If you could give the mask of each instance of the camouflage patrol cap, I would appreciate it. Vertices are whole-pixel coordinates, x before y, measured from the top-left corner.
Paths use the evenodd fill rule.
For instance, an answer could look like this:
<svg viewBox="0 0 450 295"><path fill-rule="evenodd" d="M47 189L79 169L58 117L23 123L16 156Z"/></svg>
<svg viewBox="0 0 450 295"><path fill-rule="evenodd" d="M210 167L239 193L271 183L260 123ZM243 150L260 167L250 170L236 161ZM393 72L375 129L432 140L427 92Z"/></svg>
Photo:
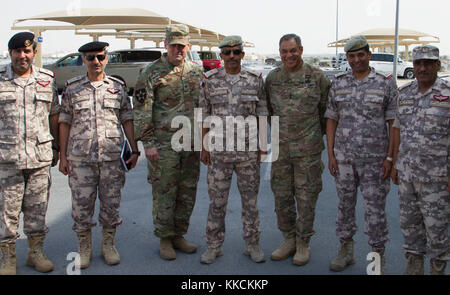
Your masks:
<svg viewBox="0 0 450 295"><path fill-rule="evenodd" d="M437 47L430 45L423 45L421 46L415 47L413 50L412 57L413 61L416 60L422 59L439 60L439 50Z"/></svg>
<svg viewBox="0 0 450 295"><path fill-rule="evenodd" d="M11 38L8 43L8 49L12 50L24 47L27 47L34 44L34 39L35 35L33 33L29 32L21 32L16 34L12 37Z"/></svg>
<svg viewBox="0 0 450 295"><path fill-rule="evenodd" d="M189 43L188 34L189 36L189 29L186 25L182 24L173 24L175 25L170 25L166 27L166 43L169 45L174 45L178 44L183 45L188 45Z"/></svg>
<svg viewBox="0 0 450 295"><path fill-rule="evenodd" d="M344 47L344 51L346 52L350 52L357 51L369 45L365 37L361 35L357 35L350 38L346 43Z"/></svg>
<svg viewBox="0 0 450 295"><path fill-rule="evenodd" d="M227 47L232 47L240 45L244 44L243 43L242 39L240 36L236 35L232 35L230 36L226 36L223 40L219 45L218 47L220 48Z"/></svg>

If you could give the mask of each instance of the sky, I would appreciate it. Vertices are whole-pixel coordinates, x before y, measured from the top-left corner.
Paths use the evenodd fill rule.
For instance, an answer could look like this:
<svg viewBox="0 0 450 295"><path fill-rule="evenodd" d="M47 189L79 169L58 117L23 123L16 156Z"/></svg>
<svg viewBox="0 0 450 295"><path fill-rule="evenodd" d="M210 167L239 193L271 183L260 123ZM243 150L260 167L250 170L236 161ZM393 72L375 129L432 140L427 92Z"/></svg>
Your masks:
<svg viewBox="0 0 450 295"><path fill-rule="evenodd" d="M102 0L98 1L78 0L41 1L31 0L21 0L19 1L3 1L0 22L3 28L0 33L2 44L0 51L7 51L7 43L11 36L19 31L11 30L14 20L67 9L72 7L93 8L137 8L149 10L172 19L226 35L241 35L245 40L255 44L255 48L247 48L248 53L271 54L278 54L278 42L281 36L288 33L295 33L301 36L305 54L334 54L336 49L327 47L328 43L336 41L336 13L338 1L338 38L342 39L356 34L365 30L377 28L393 28L395 24L396 0L246 0L242 1L194 0L185 1L179 0L160 1L148 0ZM450 55L450 27L449 22L450 0L400 0L399 27L423 32L440 38L441 43L435 45L440 48L441 55ZM75 52L83 44L91 41L91 37L75 35L73 31L48 31L43 34L43 54L58 52ZM129 42L125 40L117 40L112 37L104 37L99 40L109 42L111 50L129 48ZM136 41L136 47L144 47L155 46L152 42ZM344 52L341 47L338 52Z"/></svg>

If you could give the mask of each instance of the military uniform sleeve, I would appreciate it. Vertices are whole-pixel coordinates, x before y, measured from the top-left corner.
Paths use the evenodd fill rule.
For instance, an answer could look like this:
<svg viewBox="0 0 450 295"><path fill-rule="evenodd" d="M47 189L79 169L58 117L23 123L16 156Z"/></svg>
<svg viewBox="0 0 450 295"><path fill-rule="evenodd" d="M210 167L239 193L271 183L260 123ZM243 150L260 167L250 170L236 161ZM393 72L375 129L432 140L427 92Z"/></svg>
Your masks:
<svg viewBox="0 0 450 295"><path fill-rule="evenodd" d="M266 78L265 85L265 89L267 105L267 109L270 117L274 114L271 102L270 92L271 82L271 73L269 73ZM270 120L269 121L270 123Z"/></svg>
<svg viewBox="0 0 450 295"><path fill-rule="evenodd" d="M332 119L336 121L339 121L338 107L335 98L335 91L334 87L336 84L335 80L332 84L329 92L327 105L326 110L324 116L324 118L327 118Z"/></svg>
<svg viewBox="0 0 450 295"><path fill-rule="evenodd" d="M59 123L63 123L72 124L73 112L73 108L70 93L70 89L66 86L63 92L61 100L61 111L59 117Z"/></svg>
<svg viewBox="0 0 450 295"><path fill-rule="evenodd" d="M119 114L119 119L122 124L127 121L132 120L134 119L134 115L130 100L124 87L122 87L122 93L123 93L121 102L121 106Z"/></svg>
<svg viewBox="0 0 450 295"><path fill-rule="evenodd" d="M259 100L256 107L256 115L259 116L268 116L269 114L267 106L266 92L265 91L264 82L262 78L262 76L261 76L257 79L259 79L258 92L258 98Z"/></svg>
<svg viewBox="0 0 450 295"><path fill-rule="evenodd" d="M50 116L53 115L57 114L61 112L61 107L58 95L58 92L55 81L53 78L52 85L52 93L53 91L52 98L52 103L50 112Z"/></svg>
<svg viewBox="0 0 450 295"><path fill-rule="evenodd" d="M149 74L149 70L145 69L141 74L138 79L136 86L133 100L134 110L134 125L135 141L142 141L145 149L150 148L154 146L153 139L153 134L154 134L152 118L154 95L153 90L153 86L150 80Z"/></svg>
<svg viewBox="0 0 450 295"><path fill-rule="evenodd" d="M325 113L327 109L327 105L331 84L331 83L327 76L322 72L321 72L319 76L320 99L319 106L319 115L322 133L323 134L327 133L326 132L326 122Z"/></svg>
<svg viewBox="0 0 450 295"><path fill-rule="evenodd" d="M207 79L205 78L201 83L199 99L199 107L201 108L203 121L205 120L205 118L211 115L211 107L209 94L208 90Z"/></svg>
<svg viewBox="0 0 450 295"><path fill-rule="evenodd" d="M390 78L389 79L388 86L386 96L386 106L385 115L386 121L390 120L394 120L396 116L397 107L398 91L396 83L394 78L392 77Z"/></svg>

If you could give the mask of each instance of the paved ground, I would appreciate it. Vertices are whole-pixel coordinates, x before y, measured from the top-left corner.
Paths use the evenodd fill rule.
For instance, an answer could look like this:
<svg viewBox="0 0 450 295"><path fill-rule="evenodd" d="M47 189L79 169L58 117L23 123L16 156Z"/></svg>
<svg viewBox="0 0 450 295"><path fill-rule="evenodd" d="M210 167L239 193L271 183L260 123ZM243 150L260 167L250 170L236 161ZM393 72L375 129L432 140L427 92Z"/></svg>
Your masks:
<svg viewBox="0 0 450 295"><path fill-rule="evenodd" d="M243 248L240 199L234 178L230 193L226 223L226 237L224 245L224 255L211 265L200 264L200 257L205 249L205 241L204 236L209 200L207 193L206 174L206 167L202 165L196 205L191 220L191 226L186 238L199 246L199 252L189 255L177 252L177 259L173 261L164 261L159 256L159 241L153 236L151 187L146 180L146 163L142 156L136 169L127 174L127 182L122 194L121 213L124 223L118 228L117 247L121 255L121 264L111 267L106 265L101 256L101 227L94 228L93 233L94 256L90 268L82 270L82 274L106 274L195 275L298 275L302 274L315 275L335 275L327 267L338 251L338 240L335 235L335 222L337 211L337 199L334 181L327 170L323 174L324 187L318 201L315 226L316 234L311 241L312 255L310 263L302 267L294 266L290 259L280 262L270 261L270 253L278 247L282 241L282 237L276 226L273 195L270 188L269 175L270 165L262 164L261 183L258 205L260 214L262 234L260 244L268 260L261 264L254 263L242 253ZM45 245L47 255L55 263L55 270L49 274L66 274L66 270L72 261L66 260L69 253L77 250L77 241L75 233L71 229L72 225L71 212L71 195L66 178L54 167L52 173L53 182L47 220L50 230ZM399 213L397 187L393 185L387 199L387 213L391 240L387 245L387 273L392 274L401 274L405 267L404 253L401 248L403 239L399 227ZM356 236L355 253L356 263L341 274L364 275L368 264L366 257L370 249L363 231L363 210L360 195L357 207L357 217L359 230ZM38 274L33 269L25 265L27 243L23 233L17 244L18 264L18 274ZM327 167L326 155L324 151L322 159ZM98 219L98 203L94 220Z"/></svg>

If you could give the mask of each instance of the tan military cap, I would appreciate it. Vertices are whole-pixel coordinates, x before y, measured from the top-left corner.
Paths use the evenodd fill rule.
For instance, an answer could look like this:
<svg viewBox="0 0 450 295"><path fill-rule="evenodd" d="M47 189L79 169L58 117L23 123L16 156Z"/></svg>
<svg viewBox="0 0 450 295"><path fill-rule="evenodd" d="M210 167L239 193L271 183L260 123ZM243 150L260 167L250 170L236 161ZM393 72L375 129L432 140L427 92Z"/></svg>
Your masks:
<svg viewBox="0 0 450 295"><path fill-rule="evenodd" d="M415 47L413 50L412 57L413 61L415 60L424 59L439 60L439 50L437 47L429 45L423 45L421 46Z"/></svg>
<svg viewBox="0 0 450 295"><path fill-rule="evenodd" d="M242 39L240 36L236 35L232 35L224 38L222 42L221 41L218 47L220 48L225 47L232 47L240 45L244 44L243 43Z"/></svg>
<svg viewBox="0 0 450 295"><path fill-rule="evenodd" d="M188 45L189 41L189 29L186 25L182 24L173 24L175 25L170 25L166 27L166 41L168 45L174 45L178 44L183 45Z"/></svg>
<svg viewBox="0 0 450 295"><path fill-rule="evenodd" d="M367 46L369 44L368 43L365 37L361 35L357 35L350 38L346 43L344 47L344 51L346 52L350 52L359 50Z"/></svg>

